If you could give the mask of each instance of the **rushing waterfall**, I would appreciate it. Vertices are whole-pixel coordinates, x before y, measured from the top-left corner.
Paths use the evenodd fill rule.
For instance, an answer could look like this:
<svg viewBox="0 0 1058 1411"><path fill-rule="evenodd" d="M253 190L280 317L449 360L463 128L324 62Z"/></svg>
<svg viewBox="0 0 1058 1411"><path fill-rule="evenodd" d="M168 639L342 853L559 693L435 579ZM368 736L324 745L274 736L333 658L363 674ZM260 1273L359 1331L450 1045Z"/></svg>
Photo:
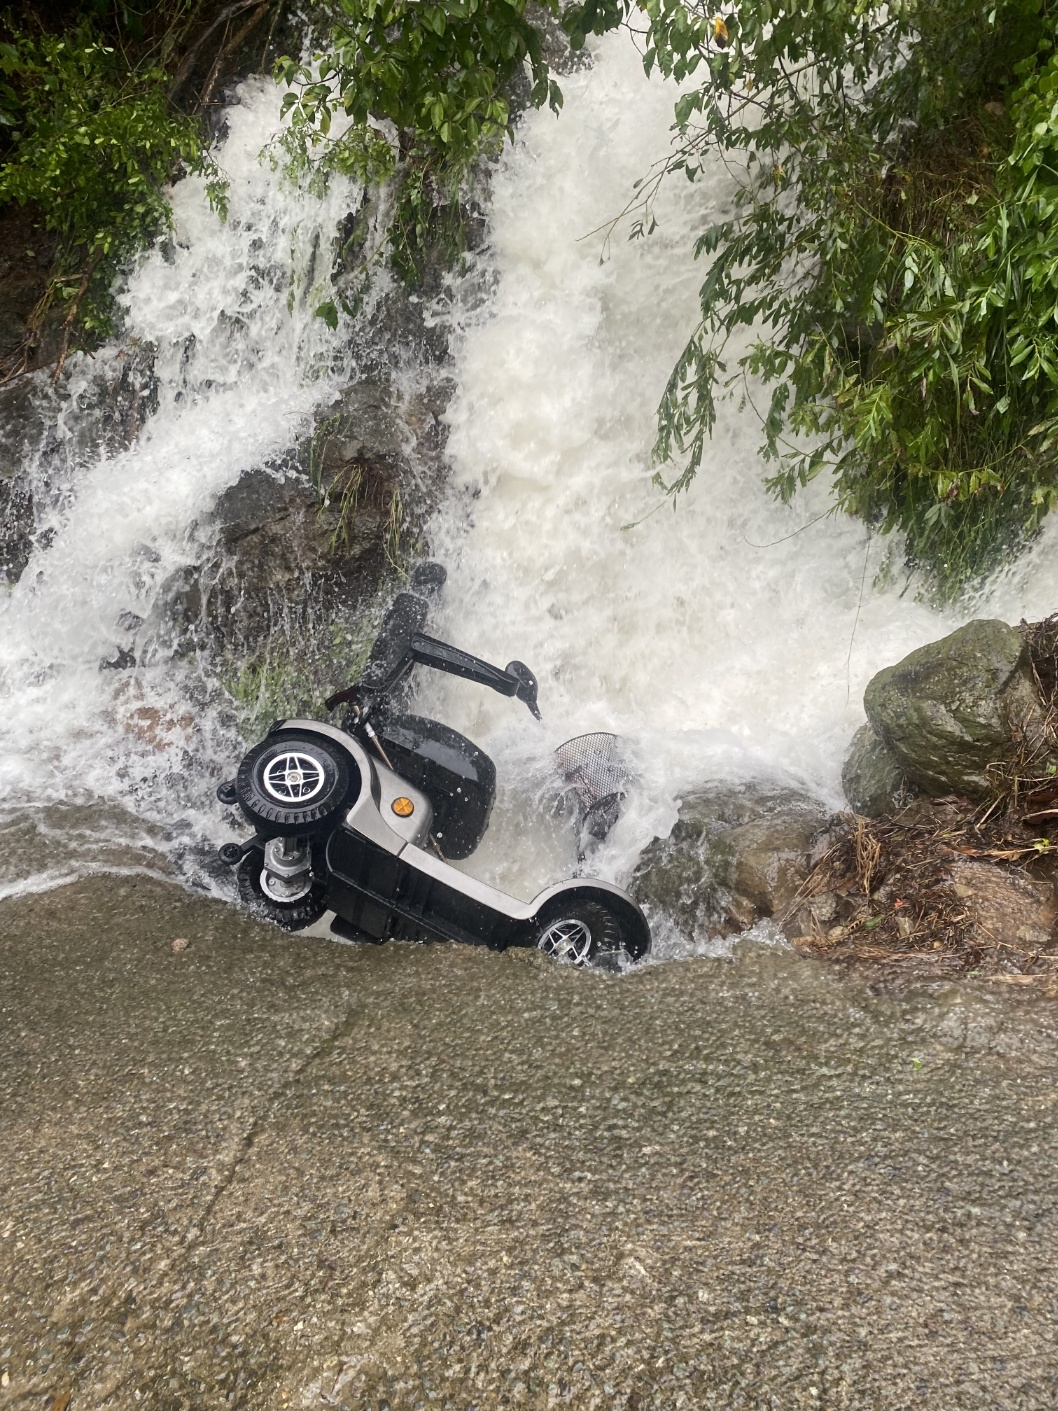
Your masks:
<svg viewBox="0 0 1058 1411"><path fill-rule="evenodd" d="M37 529L35 554L14 589L0 599L0 786L6 842L0 866L0 897L27 877L38 887L95 866L158 866L157 844L185 846L208 821L209 778L239 746L229 731L223 763L214 762L216 725L190 711L182 676L161 643L134 674L99 670L151 611L166 580L195 558L197 523L244 471L282 455L307 428L313 408L348 376L342 336L313 314L328 288L329 252L338 223L352 205L350 188L336 181L324 201L291 189L259 155L278 127L278 89L268 80L246 82L226 116L227 132L217 158L230 183L230 211L223 224L209 209L202 180L188 177L173 189L174 234L143 259L124 290L125 343L73 361L64 385L53 395L42 375L39 396L54 405L56 432L40 454L38 506L51 506ZM87 460L79 453L81 426L100 363L123 358L140 344L152 348L158 406L129 448Z"/></svg>
<svg viewBox="0 0 1058 1411"><path fill-rule="evenodd" d="M662 189L653 236L629 243L626 223L606 229L670 139L673 92L667 84L645 81L638 52L619 34L599 44L594 69L564 80L565 105L560 121L544 111L529 115L493 183L491 247L483 258L496 291L484 305L476 296L484 271L473 271L456 356L457 395L450 411L453 497L436 529L435 549L450 566L448 633L475 651L524 658L540 676L545 729L463 686L444 687L445 710L498 757L502 777L522 776L565 736L600 728L632 739L645 781L598 867L621 880L653 830L668 831L681 787L721 775L778 774L807 784L838 804L841 755L862 717L862 689L874 671L947 627L898 585L878 593L872 585L887 548L850 518L826 517L827 489L820 485L786 508L766 497L757 450L762 430L753 410L727 402L699 479L677 504L659 503L650 470L655 410L668 373L696 319L703 268L690 257L695 235L723 213L731 187L719 170L711 184L672 180ZM527 859L523 820L515 809L510 832L493 831L490 854L496 877L522 891L548 869Z"/></svg>
<svg viewBox="0 0 1058 1411"><path fill-rule="evenodd" d="M571 859L571 845L547 811L550 750L579 731L609 729L628 737L641 779L613 839L592 865L622 881L646 839L671 827L680 790L702 778L759 774L789 778L838 804L840 759L860 719L863 686L874 670L957 623L925 608L901 582L875 587L888 546L854 521L828 515L825 485L784 508L762 491L756 413L727 402L702 474L676 507L662 500L650 481L655 408L671 365L695 321L702 268L689 256L695 235L730 199L727 175L663 188L653 237L629 243L624 224L608 227L670 140L673 89L644 75L635 47L620 33L597 44L594 66L564 79L564 113L529 113L493 176L490 241L434 316L452 323L456 393L449 410L451 491L431 530L430 551L450 568L441 629L458 644L500 662L521 657L540 675L543 727L512 703L452 681L422 681L419 701L480 741L497 759L502 785L493 831L473 869L525 896ZM264 80L243 85L219 157L232 183L229 221L210 214L201 182L190 177L174 188L175 235L144 258L124 291L126 349L106 348L97 359L121 358L138 343L153 348L158 407L129 448L86 458L77 454L79 408L91 387L93 361L77 358L53 400L58 439L70 445L63 476L48 462L50 522L38 525L35 556L0 606L1 834L0 893L105 866L159 867L162 855L218 834L211 790L239 747L231 726L187 706L187 673L212 664L176 664L160 645L133 674L99 670L133 623L148 622L164 582L194 558L202 517L245 470L282 456L351 371L347 328L334 331L313 314L328 267L316 254L331 240L353 194L337 182L323 201L289 188L258 155L276 128L277 91ZM1052 608L1054 532L1048 531L1020 568L995 585L985 609L1011 617Z"/></svg>

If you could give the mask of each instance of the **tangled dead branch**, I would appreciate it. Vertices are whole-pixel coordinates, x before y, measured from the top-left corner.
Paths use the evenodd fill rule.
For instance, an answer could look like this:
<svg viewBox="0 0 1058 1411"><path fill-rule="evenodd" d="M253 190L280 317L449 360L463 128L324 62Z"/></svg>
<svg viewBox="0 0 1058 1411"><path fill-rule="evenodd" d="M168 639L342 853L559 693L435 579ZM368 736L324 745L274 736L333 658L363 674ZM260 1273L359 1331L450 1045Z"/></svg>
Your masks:
<svg viewBox="0 0 1058 1411"><path fill-rule="evenodd" d="M879 819L840 814L831 833L832 843L810 873L784 919L785 928L800 949L832 959L949 975L975 973L997 979L1019 976L1058 996L1058 947L1052 950L1058 907L1053 895L1058 868L1058 845L1007 806L1001 809L954 798L917 802L897 814Z"/></svg>
<svg viewBox="0 0 1058 1411"><path fill-rule="evenodd" d="M815 864L783 919L784 929L801 949L836 960L935 974L976 973L993 980L1036 986L1058 998L1058 737L1058 614L1039 622L1019 624L1029 652L1042 712L1008 757L991 768L993 793L982 803L955 796L917 800L902 810L873 820L847 813L832 822L829 847Z"/></svg>

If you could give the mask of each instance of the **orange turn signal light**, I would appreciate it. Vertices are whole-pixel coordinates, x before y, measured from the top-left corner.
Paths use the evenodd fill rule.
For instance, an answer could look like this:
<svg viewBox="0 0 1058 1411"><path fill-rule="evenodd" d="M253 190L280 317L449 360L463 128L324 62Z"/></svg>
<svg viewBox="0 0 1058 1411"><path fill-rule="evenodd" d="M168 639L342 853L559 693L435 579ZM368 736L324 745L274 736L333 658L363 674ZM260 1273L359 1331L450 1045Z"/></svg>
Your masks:
<svg viewBox="0 0 1058 1411"><path fill-rule="evenodd" d="M391 807L393 812L397 815L403 818L410 817L414 812L414 804L412 800L405 796L400 796L393 800Z"/></svg>

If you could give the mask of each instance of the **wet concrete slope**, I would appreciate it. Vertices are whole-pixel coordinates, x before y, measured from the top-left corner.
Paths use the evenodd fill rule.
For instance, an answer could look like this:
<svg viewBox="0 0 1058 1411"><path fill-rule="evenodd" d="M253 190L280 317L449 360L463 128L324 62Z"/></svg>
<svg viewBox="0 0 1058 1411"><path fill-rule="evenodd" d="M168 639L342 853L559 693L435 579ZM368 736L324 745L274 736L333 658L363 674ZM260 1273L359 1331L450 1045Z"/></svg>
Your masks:
<svg viewBox="0 0 1058 1411"><path fill-rule="evenodd" d="M280 938L229 909L147 880L98 879L0 905L0 1169L0 1406L129 1408L346 1406L352 1411L494 1408L1046 1408L1057 1403L1055 1022L1046 1004L969 987L886 996L781 952L746 946L734 961L692 960L617 979L564 970L534 955L437 948L357 948Z"/></svg>

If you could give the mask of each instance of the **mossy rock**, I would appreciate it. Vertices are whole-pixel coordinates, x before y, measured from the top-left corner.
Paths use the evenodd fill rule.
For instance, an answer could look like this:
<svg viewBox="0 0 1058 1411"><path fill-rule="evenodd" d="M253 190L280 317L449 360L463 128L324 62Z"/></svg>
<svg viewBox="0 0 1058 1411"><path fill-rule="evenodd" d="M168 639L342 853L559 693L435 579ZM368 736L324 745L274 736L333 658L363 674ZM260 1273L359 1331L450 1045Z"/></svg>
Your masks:
<svg viewBox="0 0 1058 1411"><path fill-rule="evenodd" d="M900 662L879 672L867 686L863 702L872 728L910 783L933 797L955 792L973 798L986 797L995 789L995 771L988 768L1039 749L1044 739L1044 712L1034 683L1027 646L1018 630L998 620L975 620L945 638L917 649Z"/></svg>
<svg viewBox="0 0 1058 1411"><path fill-rule="evenodd" d="M912 793L902 764L880 738L870 723L865 723L853 738L842 772L842 787L849 805L855 813L868 817L880 816L896 807Z"/></svg>
<svg viewBox="0 0 1058 1411"><path fill-rule="evenodd" d="M637 900L671 919L687 937L718 936L743 930L759 918L776 915L791 903L809 870L813 843L825 825L827 814L818 800L793 787L751 780L741 782L713 781L687 793L680 804L679 817L668 837L654 840L644 851L630 887Z"/></svg>

